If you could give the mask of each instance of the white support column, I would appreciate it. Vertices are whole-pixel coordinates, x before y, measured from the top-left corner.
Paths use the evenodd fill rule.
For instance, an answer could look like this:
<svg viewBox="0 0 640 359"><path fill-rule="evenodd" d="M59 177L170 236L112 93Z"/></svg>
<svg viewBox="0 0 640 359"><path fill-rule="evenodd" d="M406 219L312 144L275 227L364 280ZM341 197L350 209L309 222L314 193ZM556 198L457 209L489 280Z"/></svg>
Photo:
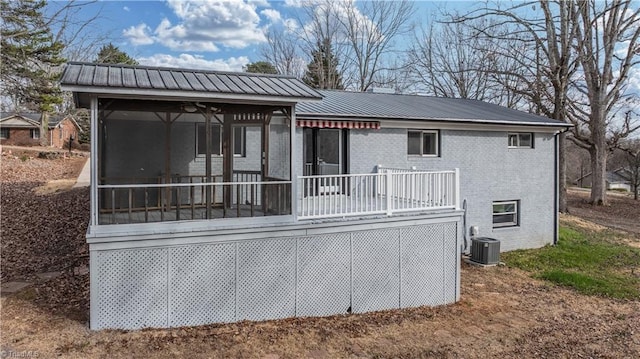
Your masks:
<svg viewBox="0 0 640 359"><path fill-rule="evenodd" d="M100 123L98 117L98 99L96 95L92 95L90 102L90 126L91 124L90 133L91 146L90 155L90 227L98 225L98 213L99 215L98 206L98 175L99 161L102 161L98 157L98 150L101 140L98 136Z"/></svg>
<svg viewBox="0 0 640 359"><path fill-rule="evenodd" d="M293 105L289 108L291 109L290 116L291 117L290 122L290 162L291 200L291 210L294 220L297 221L298 219L298 201L297 203L298 195L298 174L303 172L298 170L302 164L297 161L296 130L296 124L295 105Z"/></svg>

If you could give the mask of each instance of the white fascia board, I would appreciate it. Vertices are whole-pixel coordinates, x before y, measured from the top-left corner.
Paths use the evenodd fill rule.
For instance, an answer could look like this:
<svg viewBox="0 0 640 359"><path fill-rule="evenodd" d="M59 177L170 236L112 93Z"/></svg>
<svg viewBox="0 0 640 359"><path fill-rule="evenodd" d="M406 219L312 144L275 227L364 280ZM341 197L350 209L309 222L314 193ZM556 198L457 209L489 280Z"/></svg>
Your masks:
<svg viewBox="0 0 640 359"><path fill-rule="evenodd" d="M479 123L461 122L461 120L453 120L449 122L447 120L437 121L385 121L381 121L381 128L398 128L421 129L433 129L456 130L512 132L527 132L550 133L556 133L567 127L563 124L559 125L537 124L533 123L527 124L513 124L508 122L498 123Z"/></svg>
<svg viewBox="0 0 640 359"><path fill-rule="evenodd" d="M284 96L274 96L243 94L231 94L211 92L183 91L144 89L127 89L117 88L79 86L61 85L62 91L70 91L76 93L96 94L100 97L119 98L126 99L148 99L171 101L200 101L204 100L213 101L222 101L230 103L249 103L279 105L288 105L295 104L302 101L321 101L321 98L315 98Z"/></svg>

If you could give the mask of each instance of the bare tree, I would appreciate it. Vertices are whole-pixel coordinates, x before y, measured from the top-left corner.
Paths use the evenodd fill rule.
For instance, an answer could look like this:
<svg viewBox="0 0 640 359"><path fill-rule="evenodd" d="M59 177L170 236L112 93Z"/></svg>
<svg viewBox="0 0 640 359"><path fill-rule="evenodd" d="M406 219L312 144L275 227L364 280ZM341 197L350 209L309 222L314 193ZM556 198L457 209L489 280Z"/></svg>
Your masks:
<svg viewBox="0 0 640 359"><path fill-rule="evenodd" d="M507 9L491 8L474 11L461 19L467 23L471 20L491 18L486 27L477 27L484 35L498 41L494 42L495 51L500 56L509 58L517 64L518 73L508 73L517 77L518 81L510 83L502 82L510 91L523 96L532 105L529 111L565 122L569 121L567 111L573 100L570 95L572 85L579 67L578 56L574 47L578 26L575 20L576 8L581 6L581 2L560 0L550 1L541 0L517 4ZM565 136L562 132L559 136L559 211L567 212L566 186ZM499 36L495 36L495 26L508 26L513 30L509 32L498 32ZM514 48L513 43L520 44Z"/></svg>
<svg viewBox="0 0 640 359"><path fill-rule="evenodd" d="M338 14L338 18L344 29L344 34L351 49L351 55L349 59L353 65L355 83L359 91L365 91L373 86L378 73L388 69L384 67L385 56L394 53L393 41L397 36L408 33L410 29L410 21L414 8L413 3L405 0L397 1L367 1L360 3L359 8L353 5L344 7L345 15Z"/></svg>
<svg viewBox="0 0 640 359"><path fill-rule="evenodd" d="M101 47L113 40L111 32L102 26L98 27L95 24L102 19L102 7L97 7L97 0L86 1L70 0L71 1L59 2L54 1L48 3L47 22L53 31L55 40L65 44L63 53L66 58L71 61L91 61L95 56ZM96 8L92 11L86 11L89 6Z"/></svg>
<svg viewBox="0 0 640 359"><path fill-rule="evenodd" d="M620 130L612 131L611 121L617 111L621 99L625 98L625 88L628 83L630 69L640 63L638 52L640 48L640 8L633 8L631 0L618 0L599 2L591 0L577 3L573 10L573 19L577 26L577 30L574 47L581 65L583 78L577 84L576 88L585 98L585 103L573 106L574 114L570 118L574 124L574 142L590 152L593 181L591 195L591 202L596 205L606 204L606 166L608 154L620 139L625 138L640 127L632 122L628 113Z"/></svg>
<svg viewBox="0 0 640 359"><path fill-rule="evenodd" d="M274 65L280 74L301 78L304 74L306 63L303 57L300 53L300 46L295 36L289 31L284 31L281 29L272 29L266 33L267 43L261 50L261 54L266 61Z"/></svg>
<svg viewBox="0 0 640 359"><path fill-rule="evenodd" d="M475 99L491 102L511 107L517 107L522 96L513 91L509 91L507 86L516 87L524 73L519 63L510 56L503 56L495 51L498 46L495 39L482 35L477 29L483 29L487 27L485 18L464 22L432 23L428 29L423 29L416 36L411 47L408 51L409 67L418 87L428 93L436 96ZM492 31L494 35L508 30L496 26ZM517 48L516 43L511 46L499 45L507 50Z"/></svg>
<svg viewBox="0 0 640 359"><path fill-rule="evenodd" d="M98 0L81 1L75 0L61 2L53 1L47 3L47 22L53 31L55 39L64 44L63 55L69 61L93 61L101 48L114 40L113 32L102 24L101 26L96 26L98 22L105 20L102 11L103 7L98 5ZM78 115L78 111L74 106L72 94L68 92L62 92L63 100L57 112ZM54 74L60 74L61 68L50 69Z"/></svg>
<svg viewBox="0 0 640 359"><path fill-rule="evenodd" d="M328 62L323 66L312 66L311 71L318 71L312 76L317 78L318 82L324 84L323 88L335 88L334 84L340 83L346 86L351 80L346 69L346 59L350 57L350 48L345 40L345 36L339 20L342 12L344 3L339 0L324 0L320 1L306 0L296 16L299 29L297 39L301 52L305 54L309 63L319 63ZM327 53L331 53L331 61L327 61L323 57ZM309 67L305 66L307 70L309 76Z"/></svg>

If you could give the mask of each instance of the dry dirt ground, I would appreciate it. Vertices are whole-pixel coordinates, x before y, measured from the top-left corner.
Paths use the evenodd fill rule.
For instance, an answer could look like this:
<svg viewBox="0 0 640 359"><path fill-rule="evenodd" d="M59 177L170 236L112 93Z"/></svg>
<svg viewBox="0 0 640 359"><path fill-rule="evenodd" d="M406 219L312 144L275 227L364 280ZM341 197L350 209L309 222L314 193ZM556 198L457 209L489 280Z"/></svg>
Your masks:
<svg viewBox="0 0 640 359"><path fill-rule="evenodd" d="M633 200L631 196L622 195L614 192L607 196L609 203L607 206L594 207L588 203L590 192L579 189L569 189L567 194L567 199L569 211L572 215L577 216L598 224L640 235L640 201Z"/></svg>
<svg viewBox="0 0 640 359"><path fill-rule="evenodd" d="M252 322L162 330L150 329L138 331L90 331L87 326L88 312L88 276L67 271L61 276L48 282L40 282L17 294L0 299L2 319L0 343L5 354L37 354L38 358L59 357L83 358L178 357L211 358L336 358L340 357L397 358L640 358L640 302L616 300L586 296L531 278L522 271L506 267L479 268L463 265L462 275L461 301L449 306L388 311L361 315L348 315L323 318L296 318L276 321ZM56 230L42 229L35 236L13 227L30 227L38 223L28 222L37 217L50 217L54 220L41 225L68 221L68 212L45 205L59 196L66 198L64 208L72 207L86 218L88 209L87 190L70 190L38 195L30 191L49 179L71 178L79 166L72 161L42 160L6 162L2 157L2 271L9 277L27 276L34 271L15 260L5 262L6 253L20 248L22 261L33 264L48 254L65 258L84 253L84 231L75 218L70 226L63 225ZM18 210L30 212L30 217L6 223L6 217ZM572 217L564 218L597 231L601 227ZM30 245L11 243L5 247L5 233L11 233L11 242L19 242L23 237ZM48 174L34 173L27 176L15 175L35 168L41 169ZM56 243L48 249L39 244L48 238ZM22 202L15 200L4 202L8 192L10 196L22 196ZM66 236L66 242L52 238L60 235ZM59 262L51 259L43 268ZM16 173L5 177L7 171ZM35 200L29 197L48 199Z"/></svg>

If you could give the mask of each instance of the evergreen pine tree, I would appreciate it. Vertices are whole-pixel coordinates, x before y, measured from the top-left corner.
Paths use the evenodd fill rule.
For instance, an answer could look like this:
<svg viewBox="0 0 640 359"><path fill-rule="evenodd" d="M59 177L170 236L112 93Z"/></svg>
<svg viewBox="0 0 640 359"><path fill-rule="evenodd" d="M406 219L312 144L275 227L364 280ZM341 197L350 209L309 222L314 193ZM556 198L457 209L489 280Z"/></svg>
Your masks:
<svg viewBox="0 0 640 359"><path fill-rule="evenodd" d="M307 66L307 70L302 80L308 85L314 88L323 89L343 89L342 79L341 75L338 71L338 60L334 54L329 39L321 42L318 42L317 47L312 53L312 60Z"/></svg>
<svg viewBox="0 0 640 359"><path fill-rule="evenodd" d="M127 54L111 43L107 44L109 45L104 45L100 50L94 63L119 64L134 65L138 65L138 62Z"/></svg>
<svg viewBox="0 0 640 359"><path fill-rule="evenodd" d="M42 113L41 130L43 144L46 144L49 114L55 110L55 106L61 104L63 99L57 81L60 73L59 68L65 61L61 54L64 44L55 41L48 25L43 15L43 10L46 4L44 0L17 0L13 1L1 0L2 22L0 37L1 44L0 83L3 94L11 96L23 106L38 110Z"/></svg>

